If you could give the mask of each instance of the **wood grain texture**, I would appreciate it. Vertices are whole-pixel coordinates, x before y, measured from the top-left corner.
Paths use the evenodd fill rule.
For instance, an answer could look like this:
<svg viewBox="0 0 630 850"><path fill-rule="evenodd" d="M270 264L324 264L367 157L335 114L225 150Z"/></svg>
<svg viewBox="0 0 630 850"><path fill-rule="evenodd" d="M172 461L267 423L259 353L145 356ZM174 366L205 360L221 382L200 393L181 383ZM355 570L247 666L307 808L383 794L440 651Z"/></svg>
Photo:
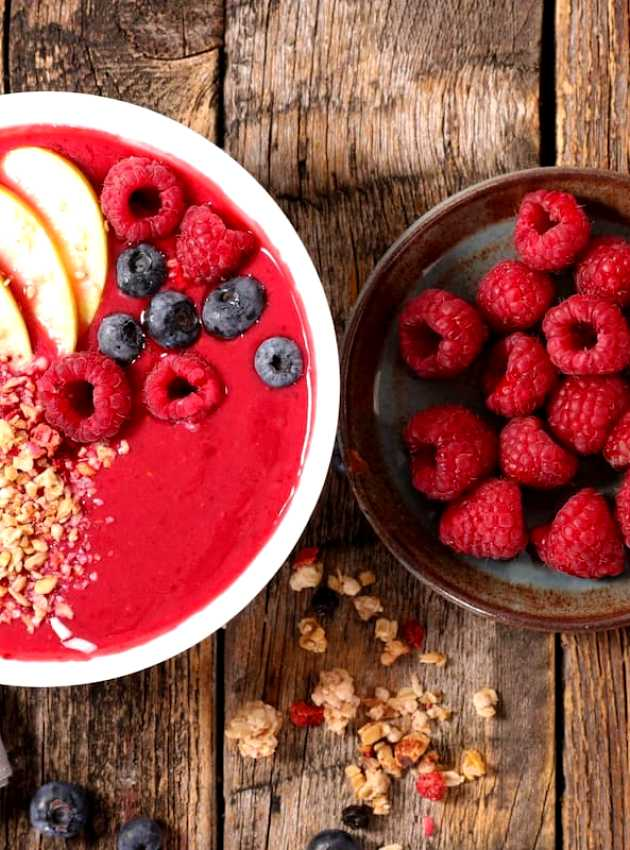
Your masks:
<svg viewBox="0 0 630 850"><path fill-rule="evenodd" d="M358 3L335 0L228 2L226 8L225 142L227 150L260 179L280 201L308 247L323 278L340 337L359 288L383 251L421 211L476 179L538 162L538 64L541 6L537 3L420 2ZM413 613L428 625L428 646L445 650L453 660L444 671L426 671L426 683L441 687L458 713L444 740L444 752L454 760L463 746L477 745L485 751L496 772L482 783L454 792L444 807L432 807L440 829L432 847L463 850L552 850L555 833L553 638L509 631L473 617L422 590L371 538L354 507L342 476L334 473L306 537L312 543L326 542L326 566L354 572L365 564L375 568L386 610L402 618ZM352 737L337 738L320 730L306 732L286 729L276 758L267 762L244 763L228 748L225 755L225 846L245 850L300 849L315 831L338 824L341 807L350 803L342 768L353 757ZM385 676L370 631L346 604L330 628L330 648L322 660L296 649L296 625L308 605L306 596L290 593L286 569L226 631L226 712L228 717L244 699L262 698L284 709L310 692L319 670L342 665L355 674L361 691L380 683L408 684L413 662L406 660ZM367 850L398 840L407 849L421 845L420 815L429 812L408 782L397 791L393 817L382 819L366 839ZM497 685L505 704L504 717L486 725L473 716L469 700L473 691L485 684Z"/></svg>
<svg viewBox="0 0 630 850"><path fill-rule="evenodd" d="M630 632L625 630L589 636L563 636L565 738L563 754L564 793L562 803L563 845L567 850L623 850L630 845L630 826L627 815L630 804L630 666ZM628 109L629 61L628 57L629 5L619 0L558 0L556 11L557 156L559 164L628 170L630 116Z"/></svg>
<svg viewBox="0 0 630 850"><path fill-rule="evenodd" d="M1 688L0 728L17 773L7 792L0 795L0 849L29 850L42 846L28 826L27 810L29 797L42 782L56 777L83 783L95 793L95 835L75 843L76 849L111 850L116 827L127 819L144 812L169 824L168 849L215 848L218 843L215 790L215 640L210 640L162 666L113 683L52 691ZM224 23L220 2L78 2L14 0L11 6L9 56L5 57L11 90L64 89L104 94L155 107L212 137L216 128L219 41Z"/></svg>

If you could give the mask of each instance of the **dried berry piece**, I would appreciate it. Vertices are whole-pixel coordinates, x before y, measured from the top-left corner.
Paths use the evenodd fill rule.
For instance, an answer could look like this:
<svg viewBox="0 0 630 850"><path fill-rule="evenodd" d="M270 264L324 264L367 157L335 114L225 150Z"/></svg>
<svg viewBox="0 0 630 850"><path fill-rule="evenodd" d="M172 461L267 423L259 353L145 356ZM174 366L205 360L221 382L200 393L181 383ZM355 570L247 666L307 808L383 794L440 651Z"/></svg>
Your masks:
<svg viewBox="0 0 630 850"><path fill-rule="evenodd" d="M409 619L401 626L401 634L404 641L411 647L415 649L421 648L425 638L425 631L416 619Z"/></svg>
<svg viewBox="0 0 630 850"><path fill-rule="evenodd" d="M298 727L314 727L319 726L323 723L324 717L324 711L323 707L315 706L304 701L297 701L292 704L290 708L290 718L292 723Z"/></svg>
<svg viewBox="0 0 630 850"><path fill-rule="evenodd" d="M446 794L447 788L443 774L439 771L435 770L427 773L420 773L417 778L416 784L416 788L420 796L431 801L436 802L443 800Z"/></svg>

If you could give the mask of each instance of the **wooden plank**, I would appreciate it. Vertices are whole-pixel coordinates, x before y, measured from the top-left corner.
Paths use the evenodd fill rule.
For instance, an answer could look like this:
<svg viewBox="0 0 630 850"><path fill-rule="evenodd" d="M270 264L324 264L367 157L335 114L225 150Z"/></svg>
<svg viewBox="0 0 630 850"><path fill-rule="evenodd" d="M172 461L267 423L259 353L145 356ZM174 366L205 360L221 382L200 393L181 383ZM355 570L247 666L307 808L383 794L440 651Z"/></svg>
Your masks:
<svg viewBox="0 0 630 850"><path fill-rule="evenodd" d="M276 195L299 231L321 272L340 335L360 286L382 252L421 211L455 190L482 177L537 163L539 151L538 105L539 3L419 2L362 3L273 0L250 3L227 0L226 17L225 147ZM505 630L444 603L413 582L367 534L342 478L335 474L305 539L312 543L326 542L326 567L355 572L362 566L374 566L386 610L398 616L418 615L428 626L428 646L445 650L452 660L445 670L420 671L427 683L442 688L458 713L443 741L446 754L453 759L463 746L477 745L486 752L495 772L487 781L455 791L445 807L422 804L409 781L396 792L393 817L381 819L367 841L370 849L398 840L406 850L421 846L420 815L433 811L440 827L432 847L465 850L552 850L555 832L553 638ZM292 595L286 569L226 630L226 712L229 717L244 699L261 698L283 709L310 692L320 670L340 665L351 670L363 694L376 683L407 685L413 665L406 660L385 675L369 630L345 603L329 630L330 648L322 659L297 649L296 625L308 606L306 594ZM321 828L339 825L340 809L350 801L342 771L353 755L352 738L286 728L274 760L244 763L228 746L225 756L226 846L249 850L300 848ZM471 711L470 694L485 684L496 685L504 701L504 717L482 724Z"/></svg>
<svg viewBox="0 0 630 850"><path fill-rule="evenodd" d="M141 813L156 817L170 826L166 846L175 850L193 847L213 849L218 845L215 770L215 640L210 640L166 664L122 680L95 686L51 691L1 688L0 727L17 772L7 792L0 795L0 848L27 850L41 846L38 837L28 828L27 801L39 784L56 777L82 783L95 794L96 835L85 843L78 841L75 846L104 850L113 847L115 829L128 818ZM218 52L222 27L222 3L199 0L185 5L175 1L139 5L132 2L107 3L13 0L8 61L11 89L71 89L123 98L159 109L213 137L217 115Z"/></svg>
<svg viewBox="0 0 630 850"><path fill-rule="evenodd" d="M625 630L590 636L563 636L565 737L563 753L564 791L562 806L563 844L566 850L624 850L630 845L630 826L627 815L630 799L630 709L629 682L630 633ZM628 4L619 0L558 0L556 11L557 66L556 71L557 112L557 155L559 164L628 170L630 119L628 109L629 70L627 49L630 30Z"/></svg>

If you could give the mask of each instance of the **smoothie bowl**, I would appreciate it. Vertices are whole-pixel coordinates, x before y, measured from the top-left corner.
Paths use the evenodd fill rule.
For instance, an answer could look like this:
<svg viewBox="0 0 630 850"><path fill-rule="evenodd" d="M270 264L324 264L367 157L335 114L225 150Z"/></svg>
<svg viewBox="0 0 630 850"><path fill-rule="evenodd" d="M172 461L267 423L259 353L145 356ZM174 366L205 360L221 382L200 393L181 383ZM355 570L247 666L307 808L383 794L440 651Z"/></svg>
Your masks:
<svg viewBox="0 0 630 850"><path fill-rule="evenodd" d="M199 135L156 113L117 101L65 92L4 95L0 100L0 407L0 683L31 686L78 684L125 675L171 657L204 639L242 609L270 580L297 541L321 492L334 440L339 395L337 349L332 321L318 276L298 236L273 200L238 164Z"/></svg>

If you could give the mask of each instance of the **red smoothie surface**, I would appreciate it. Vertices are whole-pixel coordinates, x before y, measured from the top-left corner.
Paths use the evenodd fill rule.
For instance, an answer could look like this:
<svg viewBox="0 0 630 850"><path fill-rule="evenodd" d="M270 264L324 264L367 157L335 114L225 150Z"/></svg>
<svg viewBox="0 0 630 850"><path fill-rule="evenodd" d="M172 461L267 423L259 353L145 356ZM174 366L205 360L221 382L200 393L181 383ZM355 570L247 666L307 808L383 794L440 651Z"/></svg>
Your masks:
<svg viewBox="0 0 630 850"><path fill-rule="evenodd" d="M165 352L150 340L141 356L126 371L135 395L131 419L110 443L128 440L129 454L117 457L110 469L101 469L94 479L100 506L88 505L90 548L102 558L88 570L97 574L85 589L64 588L63 596L74 611L74 619L66 622L74 635L96 644L95 655L124 650L167 631L210 602L242 573L270 536L288 506L299 478L310 431L314 385L309 335L301 303L292 280L261 228L246 219L211 181L186 164L114 136L75 128L32 126L0 132L0 155L14 147L31 144L52 149L71 159L89 179L99 195L106 172L117 161L132 154L153 157L168 165L182 181L188 204L210 203L230 227L254 231L261 248L238 272L255 276L265 287L268 302L259 322L241 337L230 341L215 339L203 330L197 343L187 350L198 351L219 370L228 392L220 408L193 428L154 419L143 405L141 393L145 375ZM252 366L258 344L270 336L290 336L302 347L306 374L289 388L271 389L264 385ZM64 647L46 620L30 635L20 621L0 625L0 657L16 659L81 659L87 656ZM123 295L116 286L116 257L127 247L109 230L109 275L99 311L78 349L96 349L96 334L101 317L113 312L127 312L139 319L148 302ZM163 287L184 289L200 308L208 288L190 285L179 275ZM36 353L51 354L51 346L43 330L28 323ZM174 237L154 243L171 259L174 255Z"/></svg>

